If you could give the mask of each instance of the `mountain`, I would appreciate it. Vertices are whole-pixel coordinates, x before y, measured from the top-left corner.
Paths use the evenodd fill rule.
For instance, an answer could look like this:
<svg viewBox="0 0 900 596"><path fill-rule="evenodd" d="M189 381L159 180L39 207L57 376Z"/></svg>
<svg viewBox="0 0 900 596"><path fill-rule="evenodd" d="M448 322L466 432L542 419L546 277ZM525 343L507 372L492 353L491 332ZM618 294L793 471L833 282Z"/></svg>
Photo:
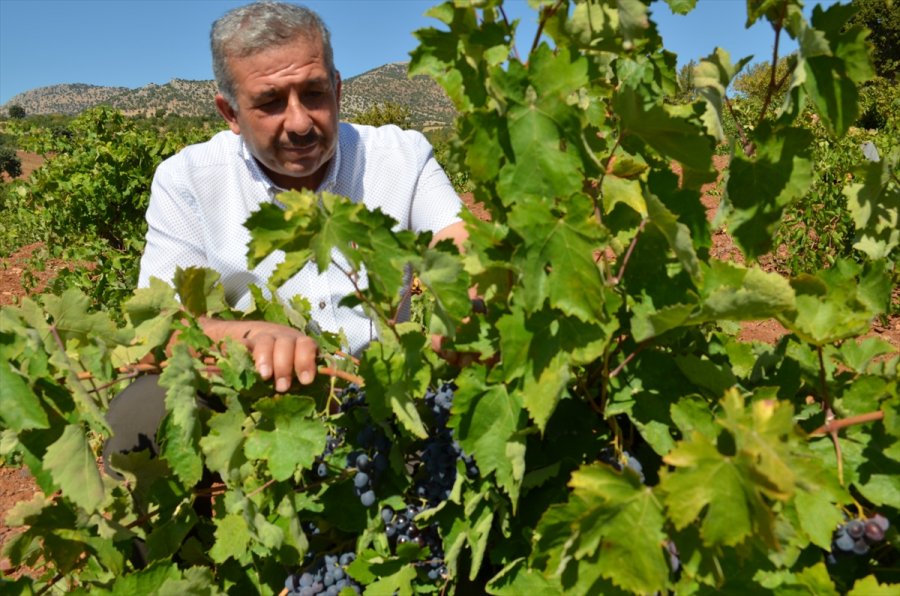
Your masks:
<svg viewBox="0 0 900 596"><path fill-rule="evenodd" d="M136 89L79 84L62 84L38 88L16 95L0 108L0 113L5 114L9 106L16 104L22 106L28 115L45 114L76 114L95 105L110 105L128 115L141 115L150 116L169 113L185 116L215 115L214 99L216 88L214 81L174 79L166 84L150 84ZM452 105L441 88L426 76L407 77L407 63L399 62L385 65L343 81L341 118L349 119L375 105L391 102L409 107L413 127L420 129L439 128L451 125L455 114Z"/></svg>

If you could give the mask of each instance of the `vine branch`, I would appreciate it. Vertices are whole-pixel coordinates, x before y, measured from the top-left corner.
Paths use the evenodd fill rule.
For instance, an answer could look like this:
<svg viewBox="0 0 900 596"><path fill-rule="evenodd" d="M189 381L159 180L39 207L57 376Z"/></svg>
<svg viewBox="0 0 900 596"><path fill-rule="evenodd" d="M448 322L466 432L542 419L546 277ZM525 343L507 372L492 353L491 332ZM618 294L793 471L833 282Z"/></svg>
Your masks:
<svg viewBox="0 0 900 596"><path fill-rule="evenodd" d="M781 12L778 21L772 24L775 31L775 38L773 46L773 53L770 71L770 79L766 94L757 122L758 127L764 119L766 111L776 90L780 85L776 85L776 74L778 59L780 36L785 16L786 4L783 4Z"/></svg>
<svg viewBox="0 0 900 596"><path fill-rule="evenodd" d="M636 233L623 258L619 271L619 273L610 280L611 285L617 285L623 277L628 263L632 255L638 240L646 225L648 220L645 217L641 222Z"/></svg>
<svg viewBox="0 0 900 596"><path fill-rule="evenodd" d="M883 420L884 416L884 411L875 411L839 419L833 418L821 426L810 433L810 436L829 434L835 433L844 428L860 424Z"/></svg>

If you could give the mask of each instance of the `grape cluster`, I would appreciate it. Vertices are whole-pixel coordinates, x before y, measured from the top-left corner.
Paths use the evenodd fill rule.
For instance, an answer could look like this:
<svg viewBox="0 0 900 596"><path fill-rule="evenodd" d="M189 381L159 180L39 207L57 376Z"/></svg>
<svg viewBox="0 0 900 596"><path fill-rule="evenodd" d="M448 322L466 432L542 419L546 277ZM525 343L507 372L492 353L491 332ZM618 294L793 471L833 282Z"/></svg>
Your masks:
<svg viewBox="0 0 900 596"><path fill-rule="evenodd" d="M876 514L870 518L866 519L855 518L847 521L839 526L834 534L832 544L832 553L838 552L851 553L858 555L866 555L872 546L882 541L890 524L889 520L880 514Z"/></svg>
<svg viewBox="0 0 900 596"><path fill-rule="evenodd" d="M614 449L608 447L601 450L599 457L600 461L609 465L618 471L622 471L625 466L635 472L639 477L642 483L646 483L642 465L634 456L627 451L623 451L624 463L618 458Z"/></svg>
<svg viewBox="0 0 900 596"><path fill-rule="evenodd" d="M385 525L385 531L392 548L405 543L414 542L421 548L428 548L431 557L423 563L428 568L427 575L429 580L436 581L447 577L447 568L444 562L444 553L441 539L438 533L436 524L432 524L424 528L419 528L414 522L415 517L424 509L416 504L407 504L404 509L397 511L389 507L384 507L381 511L381 518Z"/></svg>
<svg viewBox="0 0 900 596"><path fill-rule="evenodd" d="M357 436L357 444L361 446L362 450L354 451L347 455L346 464L347 468L355 468L353 480L354 488L364 507L371 507L376 500L373 484L379 475L388 469L389 463L387 454L390 449L390 443L386 436L372 425L365 425Z"/></svg>
<svg viewBox="0 0 900 596"><path fill-rule="evenodd" d="M326 555L318 559L306 570L296 574L289 575L285 581L285 588L290 596L312 596L318 594L324 594L330 596L336 596L343 589L348 587L361 594L361 586L357 583L346 573L345 568L355 559L355 555L352 551L337 555Z"/></svg>
<svg viewBox="0 0 900 596"><path fill-rule="evenodd" d="M433 413L436 424L436 428L424 445L421 455L421 459L424 466L424 477L419 479L416 484L416 494L433 506L449 498L456 477L456 461L462 460L466 468L467 477L476 478L480 472L472 456L465 454L459 444L453 437L453 431L447 427L455 386L446 382L436 391L429 390L425 396L426 404Z"/></svg>
<svg viewBox="0 0 900 596"><path fill-rule="evenodd" d="M314 463L317 477L322 478L326 478L328 475L328 467L325 460L331 455L340 444L341 440L340 435L335 435L329 434L326 440L326 445L322 455L317 457Z"/></svg>

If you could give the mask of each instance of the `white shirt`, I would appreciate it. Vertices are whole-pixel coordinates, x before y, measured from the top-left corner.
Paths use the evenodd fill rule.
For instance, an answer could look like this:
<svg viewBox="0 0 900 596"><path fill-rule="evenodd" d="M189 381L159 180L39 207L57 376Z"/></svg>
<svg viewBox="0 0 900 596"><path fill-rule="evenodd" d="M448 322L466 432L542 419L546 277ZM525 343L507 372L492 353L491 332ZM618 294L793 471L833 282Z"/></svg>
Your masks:
<svg viewBox="0 0 900 596"><path fill-rule="evenodd" d="M243 222L262 204L273 202L280 189L273 184L250 153L239 135L224 130L207 142L187 147L161 164L154 175L146 218L149 226L140 270L139 287L149 287L150 276L171 283L177 267L208 267L220 273L228 304L243 311L251 305L250 284L264 288L274 268L285 259L282 250L270 255L250 271L247 264L247 245L251 237ZM340 123L336 153L318 190L345 196L373 210L379 208L399 222L397 228L437 232L459 220L461 202L446 175L435 159L430 145L422 134L387 125L379 128ZM345 333L351 352L358 353L377 335L372 324L361 308L338 307L338 301L355 290L349 280L333 265L320 275L311 262L276 291L280 299L288 301L299 293L312 304L312 317L322 330ZM346 269L346 263L332 255Z"/></svg>

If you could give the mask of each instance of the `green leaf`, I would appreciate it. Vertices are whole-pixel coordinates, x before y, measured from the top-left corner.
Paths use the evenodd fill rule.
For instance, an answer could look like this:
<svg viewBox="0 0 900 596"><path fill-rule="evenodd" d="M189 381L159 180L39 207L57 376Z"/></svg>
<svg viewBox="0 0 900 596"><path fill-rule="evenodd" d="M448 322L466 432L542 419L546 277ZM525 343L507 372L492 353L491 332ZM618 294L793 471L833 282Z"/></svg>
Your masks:
<svg viewBox="0 0 900 596"><path fill-rule="evenodd" d="M498 193L507 206L530 198L543 198L566 197L580 190L581 186L580 160L573 150L560 149L558 125L536 105L537 98L534 90L529 105L511 107L508 117L509 135L514 156L501 168L497 188Z"/></svg>
<svg viewBox="0 0 900 596"><path fill-rule="evenodd" d="M13 370L11 362L5 361L0 364L0 385L3 389L0 393L0 415L6 427L19 432L29 429L44 429L49 428L50 423L38 397L22 377Z"/></svg>
<svg viewBox="0 0 900 596"><path fill-rule="evenodd" d="M489 581L486 587L486 592L494 596L518 596L522 594L541 594L562 593L563 589L559 583L537 571L528 567L524 558L520 558L511 562Z"/></svg>
<svg viewBox="0 0 900 596"><path fill-rule="evenodd" d="M665 0L674 14L685 15L691 12L696 7L697 0Z"/></svg>
<svg viewBox="0 0 900 596"><path fill-rule="evenodd" d="M231 471L240 467L244 463L243 450L243 443L244 439L243 426L246 416L241 410L233 408L221 413L214 413L209 420L209 433L201 439L199 443L206 459L206 466L211 470L217 472L224 479L229 478Z"/></svg>
<svg viewBox="0 0 900 596"><path fill-rule="evenodd" d="M714 52L700 61L694 68L693 75L693 82L698 92L713 108L717 117L716 136L719 140L725 137L721 125L724 104L727 90L738 73L742 70L744 66L752 60L752 56L748 56L742 59L736 64L732 64L729 53L721 48L716 48Z"/></svg>
<svg viewBox="0 0 900 596"><path fill-rule="evenodd" d="M880 270L872 270L867 274L855 263L841 260L829 269L819 272L814 276L799 276L791 281L796 293L796 310L783 312L777 317L781 323L804 340L818 346L830 344L845 338L860 335L867 330L873 318L882 311L879 304L886 305L885 299L876 297L880 290L867 284L867 278L874 276L887 281ZM874 291L874 295L869 295L868 291Z"/></svg>
<svg viewBox="0 0 900 596"><path fill-rule="evenodd" d="M486 371L482 365L475 365L462 371L456 381L458 387L454 395L453 407L448 425L454 429L454 435L466 453L474 457L482 475L496 474L497 484L509 494L515 509L525 469L524 460L524 439L517 435L521 421L522 399L514 393L508 393L504 385L486 385L485 380Z"/></svg>
<svg viewBox="0 0 900 596"><path fill-rule="evenodd" d="M621 120L622 135L632 134L639 137L648 145L664 156L681 162L684 166L694 170L705 171L710 170L713 146L713 137L707 136L705 127L700 125L699 119L693 118L693 108L689 106L665 106L656 104L646 105L636 90L625 85L614 96L613 103L616 113Z"/></svg>
<svg viewBox="0 0 900 596"><path fill-rule="evenodd" d="M193 267L185 269L177 267L173 281L182 305L190 312L196 316L212 315L227 309L223 287L218 283L220 274L212 269Z"/></svg>
<svg viewBox="0 0 900 596"><path fill-rule="evenodd" d="M709 438L695 432L664 457L664 461L676 470L663 472L661 481L669 516L679 530L702 516L700 531L704 544L737 545L752 533L770 544L774 542L772 514L764 498L785 499L792 494L796 480L789 439L794 435L792 413L789 407L763 399L754 401L749 411L745 409L743 399L736 390L729 390L722 402L726 416L719 421L731 433L736 447L736 454L721 453Z"/></svg>
<svg viewBox="0 0 900 596"><path fill-rule="evenodd" d="M198 365L185 344L179 343L174 346L166 367L160 376L159 384L166 389L165 403L168 415L164 420L161 432L161 452L176 474L186 486L193 486L201 479L203 466L199 446L201 431L196 397L199 376L197 370Z"/></svg>
<svg viewBox="0 0 900 596"><path fill-rule="evenodd" d="M564 587L568 588L573 575L581 575L589 571L583 567L594 568L617 586L633 592L650 593L667 589L669 570L663 553L665 536L662 530L664 519L661 506L651 490L643 486L635 474L614 472L608 465L594 464L575 471L569 484L572 491L566 504L549 507L537 527L538 546L536 557L546 557L546 573L552 577L560 577ZM573 565L578 571L568 570Z"/></svg>
<svg viewBox="0 0 900 596"><path fill-rule="evenodd" d="M528 315L516 307L512 312L500 318L497 323L497 328L500 333L500 349L504 356L503 369L505 381L509 382L521 377L524 382L522 393L525 406L539 428L543 431L570 379L572 366L588 363L600 356L611 337L603 326L590 325L573 318L560 316L548 310Z"/></svg>
<svg viewBox="0 0 900 596"><path fill-rule="evenodd" d="M529 276L540 276L534 299L529 300L529 307L533 310L540 310L543 304L544 292L548 295L552 307L557 308L567 315L577 317L586 322L608 319L604 306L606 291L597 265L593 258L593 252L601 243L603 233L593 216L587 197L580 197L568 203L568 212L562 217L555 216L547 204L534 204L512 211L509 216L510 227L526 239L524 249L515 261ZM543 276L549 267L545 284Z"/></svg>
<svg viewBox="0 0 900 596"><path fill-rule="evenodd" d="M732 210L728 215L727 226L730 233L748 257L756 258L772 249L772 235L782 216L784 209L790 204L805 195L813 180L811 148L812 134L804 129L792 128L776 130L764 123L753 131L752 141L757 149L751 157L737 151L731 159L727 184L727 201Z"/></svg>
<svg viewBox="0 0 900 596"><path fill-rule="evenodd" d="M900 584L895 583L887 584L879 583L878 579L873 575L869 575L861 579L857 579L852 588L848 593L848 596L891 596L897 593L900 588Z"/></svg>
<svg viewBox="0 0 900 596"><path fill-rule="evenodd" d="M856 168L853 181L845 187L843 193L847 200L847 208L853 219L857 234L857 239L853 247L863 252L871 259L885 259L900 245L900 189L895 185L889 184L893 168L887 159L880 163L872 163Z"/></svg>
<svg viewBox="0 0 900 596"><path fill-rule="evenodd" d="M814 544L829 551L832 547L833 532L844 520L839 510L834 504L826 491L799 491L796 496L795 502L800 526Z"/></svg>
<svg viewBox="0 0 900 596"><path fill-rule="evenodd" d="M257 402L256 409L264 415L246 439L244 451L248 458L267 460L271 477L278 481L288 480L297 470L310 468L318 455L322 454L327 434L327 430L320 420L315 418L315 402L310 398L296 396L288 394L277 398L266 398Z"/></svg>
<svg viewBox="0 0 900 596"><path fill-rule="evenodd" d="M823 36L815 36L805 29L801 34L803 38L822 37L827 40L828 52L823 51L820 43L816 44L812 55L804 55L805 78L804 87L826 126L832 134L843 136L858 117L858 85L872 78L875 73L871 63L865 38L868 32L858 25L846 28L847 21L855 11L854 7L835 3L824 10L820 5L814 8L811 21L812 25ZM811 48L805 42L801 47L802 52Z"/></svg>
<svg viewBox="0 0 900 596"><path fill-rule="evenodd" d="M240 560L246 556L251 537L247 523L242 515L231 513L221 518L214 519L215 528L215 542L209 552L210 557L217 563L223 563L230 558Z"/></svg>
<svg viewBox="0 0 900 596"><path fill-rule="evenodd" d="M788 280L776 273L766 272L757 267L746 268L722 261L711 260L703 269L703 284L700 288L702 307L700 315L692 317L693 322L708 321L725 319L740 320L749 320L770 318L789 310L794 310L796 303L795 292Z"/></svg>
<svg viewBox="0 0 900 596"><path fill-rule="evenodd" d="M426 438L428 433L416 407L415 400L425 395L431 379L430 367L425 365L425 336L416 329L406 329L398 344L392 337L385 337L383 341L371 343L362 356L359 372L366 381L366 393L373 419L377 421L389 419L392 413L408 432L419 438Z"/></svg>
<svg viewBox="0 0 900 596"><path fill-rule="evenodd" d="M659 229L668 242L682 266L695 283L701 283L702 279L699 261L694 248L690 232L686 225L678 221L677 217L654 195L648 195L646 199L649 222Z"/></svg>
<svg viewBox="0 0 900 596"><path fill-rule="evenodd" d="M49 446L44 457L44 466L51 472L53 479L67 498L89 513L97 512L104 498L104 487L97 464L96 458L91 450L81 426L72 424L66 426L60 438Z"/></svg>

